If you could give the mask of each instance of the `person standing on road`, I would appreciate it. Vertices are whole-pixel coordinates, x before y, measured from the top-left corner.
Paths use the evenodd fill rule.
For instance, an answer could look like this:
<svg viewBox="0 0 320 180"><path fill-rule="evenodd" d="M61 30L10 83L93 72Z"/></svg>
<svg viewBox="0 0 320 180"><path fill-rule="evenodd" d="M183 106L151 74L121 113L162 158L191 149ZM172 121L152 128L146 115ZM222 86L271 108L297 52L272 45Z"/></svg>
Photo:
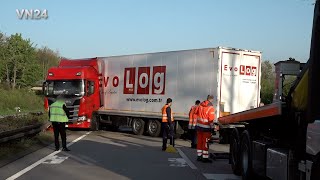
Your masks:
<svg viewBox="0 0 320 180"><path fill-rule="evenodd" d="M197 123L197 114L195 112L198 107L200 103L200 100L197 100L194 105L190 108L189 115L189 126L188 124L189 133L191 137L191 148L196 148L197 146L197 139L196 132L195 128Z"/></svg>
<svg viewBox="0 0 320 180"><path fill-rule="evenodd" d="M212 130L214 126L213 121L215 118L215 110L212 103L213 101L213 96L208 94L207 99L207 100L201 103L197 109L195 113L196 113L198 117L197 122L196 128L197 132L197 141L198 139L197 148L197 159L198 161L207 162L211 163L213 161L209 159L209 146L208 141L210 140L211 136L211 130Z"/></svg>
<svg viewBox="0 0 320 180"><path fill-rule="evenodd" d="M162 111L162 127L163 141L162 150L165 151L167 147L167 139L169 136L170 140L170 146L171 144L174 148L174 123L173 125L174 120L172 110L171 111L172 99L170 98L168 98L166 102L166 105L163 106Z"/></svg>
<svg viewBox="0 0 320 180"><path fill-rule="evenodd" d="M66 130L65 125L66 127L66 122L68 122L68 117L69 113L64 100L64 96L62 94L58 96L56 102L55 102L50 105L49 112L49 118L52 123L54 133L55 147L55 151L58 151L60 147L59 140L59 135L60 133L62 144L62 151L71 151L67 148L66 143Z"/></svg>

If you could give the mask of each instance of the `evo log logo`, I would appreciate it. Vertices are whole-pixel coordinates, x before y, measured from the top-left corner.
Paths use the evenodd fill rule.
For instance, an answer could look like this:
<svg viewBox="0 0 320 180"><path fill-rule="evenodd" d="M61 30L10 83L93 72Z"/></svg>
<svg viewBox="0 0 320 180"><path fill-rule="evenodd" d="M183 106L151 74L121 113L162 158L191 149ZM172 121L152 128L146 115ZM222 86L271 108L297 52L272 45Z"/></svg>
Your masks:
<svg viewBox="0 0 320 180"><path fill-rule="evenodd" d="M21 20L23 19L30 20L28 19L32 20L36 20L47 19L48 17L48 13L47 9L42 10L38 9L16 9L16 11L17 17Z"/></svg>
<svg viewBox="0 0 320 180"><path fill-rule="evenodd" d="M257 68L256 66L240 65L239 67L235 66L234 67L232 66L224 65L224 68L223 68L225 72L239 72L240 75L253 76L257 76Z"/></svg>
<svg viewBox="0 0 320 180"><path fill-rule="evenodd" d="M151 93L154 94L165 94L165 82L166 66L154 66L151 73L151 68L149 67L140 67L136 68L136 67L125 68L124 73L124 88L123 93L126 94L134 94L136 86L137 88L137 94L150 94L150 86L151 88ZM136 69L138 69L137 75L136 73ZM137 85L134 84L137 82Z"/></svg>
<svg viewBox="0 0 320 180"><path fill-rule="evenodd" d="M165 84L166 70L166 66L155 66L153 67L129 67L124 69L123 82L123 94L149 94L164 95L165 93ZM110 77L104 77L104 84L106 88L108 86L109 78L111 82L110 82L113 87L118 87L120 80L118 76L117 76Z"/></svg>

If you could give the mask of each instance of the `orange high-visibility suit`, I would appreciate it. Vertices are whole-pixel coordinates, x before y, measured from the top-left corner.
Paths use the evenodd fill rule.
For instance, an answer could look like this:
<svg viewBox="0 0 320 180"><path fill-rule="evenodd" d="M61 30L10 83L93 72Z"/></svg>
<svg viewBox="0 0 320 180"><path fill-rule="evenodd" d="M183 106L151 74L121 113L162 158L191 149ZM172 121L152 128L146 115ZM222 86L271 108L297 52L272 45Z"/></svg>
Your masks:
<svg viewBox="0 0 320 180"><path fill-rule="evenodd" d="M195 113L196 109L198 106L199 105L193 105L190 110L189 113L189 122L188 129L195 129L197 122L197 114Z"/></svg>
<svg viewBox="0 0 320 180"><path fill-rule="evenodd" d="M190 108L189 115L189 123L188 127L191 141L191 148L196 148L197 144L197 137L195 128L197 123L197 117L198 117L196 113L195 113L200 103L199 101L198 105L194 105Z"/></svg>
<svg viewBox="0 0 320 180"><path fill-rule="evenodd" d="M211 131L213 128L213 121L215 118L215 113L214 115L215 110L211 102L207 100L203 102L202 102L197 109L197 112L196 112L198 116L196 128L197 130L197 142L198 140L197 147L197 153L198 159L202 159L207 160L209 157L209 151L208 142L210 139L211 135Z"/></svg>

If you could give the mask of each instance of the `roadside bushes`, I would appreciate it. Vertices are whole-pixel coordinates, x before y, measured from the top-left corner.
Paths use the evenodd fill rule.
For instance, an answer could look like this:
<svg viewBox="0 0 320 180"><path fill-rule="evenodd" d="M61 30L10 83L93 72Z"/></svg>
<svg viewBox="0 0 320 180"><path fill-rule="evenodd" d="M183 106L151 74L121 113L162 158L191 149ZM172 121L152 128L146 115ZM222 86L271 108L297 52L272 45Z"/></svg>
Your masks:
<svg viewBox="0 0 320 180"><path fill-rule="evenodd" d="M43 105L43 96L38 95L34 92L28 89L4 90L6 89L4 89L0 88L0 115L11 115L16 113L16 107L20 107L21 113L38 111L42 111L44 110Z"/></svg>

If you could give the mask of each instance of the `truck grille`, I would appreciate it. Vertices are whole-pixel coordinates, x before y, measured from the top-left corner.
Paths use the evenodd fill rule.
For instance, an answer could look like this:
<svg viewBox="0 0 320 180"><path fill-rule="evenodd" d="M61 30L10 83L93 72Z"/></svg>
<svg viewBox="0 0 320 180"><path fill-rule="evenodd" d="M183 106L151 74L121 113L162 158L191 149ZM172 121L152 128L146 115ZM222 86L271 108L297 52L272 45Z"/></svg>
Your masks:
<svg viewBox="0 0 320 180"><path fill-rule="evenodd" d="M80 105L75 105L73 106L67 106L67 108L69 112L69 121L77 121L78 117L78 114Z"/></svg>
<svg viewBox="0 0 320 180"><path fill-rule="evenodd" d="M66 103L67 108L69 112L69 122L72 122L77 121L78 117L79 108L80 106L80 101L81 97L73 97L75 98L70 98L65 101ZM54 98L48 98L49 105L50 105L57 100Z"/></svg>
<svg viewBox="0 0 320 180"><path fill-rule="evenodd" d="M80 109L80 98L78 97L74 98L73 98L66 100L66 102L67 108L69 112L69 122L77 121L78 117L79 107Z"/></svg>

